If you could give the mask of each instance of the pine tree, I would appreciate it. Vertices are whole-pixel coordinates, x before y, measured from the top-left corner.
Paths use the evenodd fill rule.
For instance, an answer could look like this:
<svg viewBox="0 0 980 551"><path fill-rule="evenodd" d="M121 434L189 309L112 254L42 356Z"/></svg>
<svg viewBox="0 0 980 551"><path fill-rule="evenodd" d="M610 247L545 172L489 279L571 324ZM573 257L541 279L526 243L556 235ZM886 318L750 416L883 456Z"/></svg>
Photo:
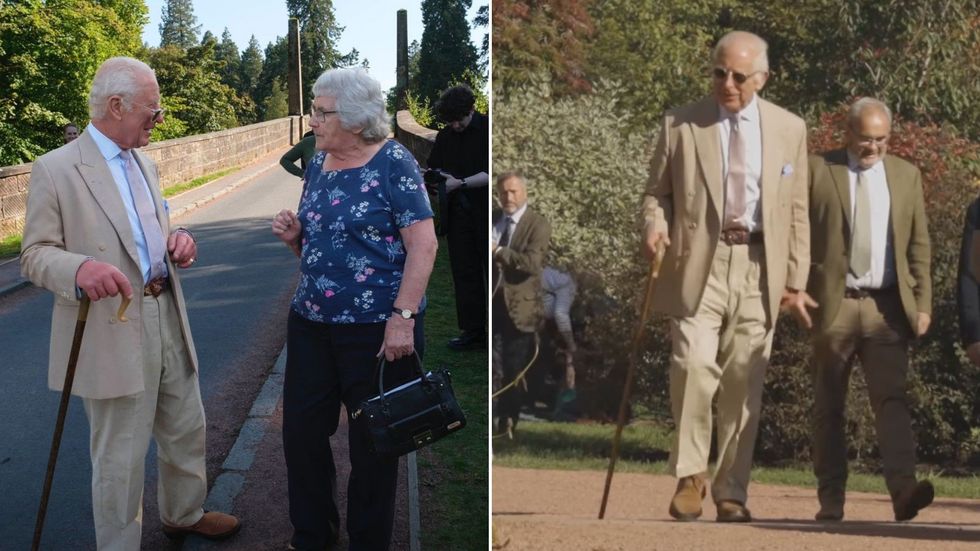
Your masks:
<svg viewBox="0 0 980 551"><path fill-rule="evenodd" d="M239 69L239 79L240 85L239 92L243 95L250 95L257 105L261 105L260 98L256 93L256 87L264 68L263 55L258 42L254 35L252 35L247 48L242 54Z"/></svg>
<svg viewBox="0 0 980 551"><path fill-rule="evenodd" d="M242 90L241 81L241 73L242 57L235 42L232 40L231 35L227 27L223 31L220 43L218 43L215 49L215 57L224 66L220 69L221 75L221 81L225 84L236 90L240 95L248 95ZM258 48L256 42L256 52L258 55ZM261 64L261 58L259 58L259 67Z"/></svg>
<svg viewBox="0 0 980 551"><path fill-rule="evenodd" d="M304 94L304 107L308 107L313 101L308 92L321 73L330 68L353 66L360 63L357 49L342 55L336 48L336 44L345 28L338 25L331 0L286 0L289 17L294 17L299 20L300 28L302 79Z"/></svg>
<svg viewBox="0 0 980 551"><path fill-rule="evenodd" d="M466 16L472 0L422 0L422 10L424 30L419 55L419 75L413 87L418 93L420 99L428 98L433 105L441 93L452 81L461 79L466 70L478 72L478 57L476 49L470 40L470 28Z"/></svg>
<svg viewBox="0 0 980 551"><path fill-rule="evenodd" d="M272 120L278 118L286 117L288 113L288 94L283 88L279 78L275 77L273 80L270 93L263 103L264 120Z"/></svg>
<svg viewBox="0 0 980 551"><path fill-rule="evenodd" d="M193 4L191 0L167 0L162 9L162 16L159 28L161 39L160 47L175 46L184 49L190 48L198 44L197 38L202 25L197 25L197 19L193 12Z"/></svg>

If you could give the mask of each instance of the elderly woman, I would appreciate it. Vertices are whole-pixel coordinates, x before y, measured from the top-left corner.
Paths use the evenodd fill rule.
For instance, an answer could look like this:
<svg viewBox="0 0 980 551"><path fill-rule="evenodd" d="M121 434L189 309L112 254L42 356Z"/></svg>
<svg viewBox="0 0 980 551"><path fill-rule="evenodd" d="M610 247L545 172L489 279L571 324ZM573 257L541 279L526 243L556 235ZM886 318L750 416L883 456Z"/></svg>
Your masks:
<svg viewBox="0 0 980 551"><path fill-rule="evenodd" d="M379 355L386 356L385 388L411 378L415 351L423 351L424 291L432 269L437 246L430 206L416 160L402 145L388 139L389 121L379 83L361 69L329 69L316 80L310 122L318 149L307 168L298 214L284 209L273 219L273 232L300 257L301 277L289 312L284 400L283 438L288 477L290 519L294 528L291 549L320 551L338 539L339 516L336 500L336 474L329 438L337 429L341 402L349 412L356 410L359 402L377 392L375 373ZM387 549L391 538L398 459L376 456L369 449L365 435L351 429L349 436L351 471L348 487L347 527L351 549Z"/></svg>

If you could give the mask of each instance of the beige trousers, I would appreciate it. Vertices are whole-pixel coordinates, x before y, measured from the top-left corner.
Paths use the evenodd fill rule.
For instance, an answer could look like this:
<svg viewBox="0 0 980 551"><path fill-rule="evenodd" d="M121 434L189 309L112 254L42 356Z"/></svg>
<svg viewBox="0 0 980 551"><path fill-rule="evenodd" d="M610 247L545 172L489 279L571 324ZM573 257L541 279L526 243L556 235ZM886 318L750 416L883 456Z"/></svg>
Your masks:
<svg viewBox="0 0 980 551"><path fill-rule="evenodd" d="M158 445L158 504L163 523L176 526L195 524L203 514L202 504L206 496L205 449L205 421L197 374L187 359L187 353L171 291L166 291L157 298L143 297L142 330L145 383L145 391L139 394L111 399L83 399L91 430L90 449L92 464L92 494L97 546L100 551L135 551L140 550L145 459L151 433Z"/></svg>
<svg viewBox="0 0 980 551"><path fill-rule="evenodd" d="M757 431L763 383L772 343L772 331L766 329L767 305L763 245L729 245L718 243L704 293L694 317L671 319L672 352L670 370L670 395L676 428L668 467L677 478L707 474L712 430L712 402L716 394L718 458L711 486L713 501L728 500L746 503L753 450Z"/></svg>
<svg viewBox="0 0 980 551"><path fill-rule="evenodd" d="M821 502L828 505L842 505L847 476L847 451L844 413L849 382L854 356L859 357L866 380L887 487L893 497L908 485L915 482L915 447L906 392L906 384L909 362L907 346L912 334L898 291L860 299L843 298L837 315L829 328L813 336L814 358L811 367L814 389L813 442L814 471L818 481L818 492Z"/></svg>

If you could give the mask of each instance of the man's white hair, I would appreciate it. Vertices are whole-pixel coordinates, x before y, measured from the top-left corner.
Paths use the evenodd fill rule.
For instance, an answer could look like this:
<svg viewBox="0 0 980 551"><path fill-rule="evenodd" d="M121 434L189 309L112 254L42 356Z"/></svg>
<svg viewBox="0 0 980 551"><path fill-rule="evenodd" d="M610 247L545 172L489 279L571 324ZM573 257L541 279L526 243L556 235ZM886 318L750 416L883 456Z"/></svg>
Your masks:
<svg viewBox="0 0 980 551"><path fill-rule="evenodd" d="M769 68L768 55L767 57L768 46L767 42L756 34L745 31L731 31L719 39L712 52L712 60L717 60L722 51L737 42L746 41L752 43L753 48L756 52L756 56L753 60L753 71L769 72Z"/></svg>
<svg viewBox="0 0 980 551"><path fill-rule="evenodd" d="M139 92L140 84L140 77L149 74L155 78L155 73L145 62L129 57L114 57L104 61L95 74L88 99L89 115L91 120L100 120L105 118L109 98L113 96L121 96L123 105L127 110L131 109L134 96Z"/></svg>
<svg viewBox="0 0 980 551"><path fill-rule="evenodd" d="M848 122L850 125L859 120L863 112L868 109L877 109L884 113L887 119L889 126L892 124L892 113L888 106L883 102L877 99L869 97L861 97L851 105L848 114Z"/></svg>

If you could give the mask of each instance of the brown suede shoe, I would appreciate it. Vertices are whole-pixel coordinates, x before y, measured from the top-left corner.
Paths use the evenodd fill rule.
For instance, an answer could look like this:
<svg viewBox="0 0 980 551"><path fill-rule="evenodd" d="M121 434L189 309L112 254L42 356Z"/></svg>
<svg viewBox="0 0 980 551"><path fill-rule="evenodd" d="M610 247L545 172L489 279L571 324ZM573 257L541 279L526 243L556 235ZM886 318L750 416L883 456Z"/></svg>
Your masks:
<svg viewBox="0 0 980 551"><path fill-rule="evenodd" d="M750 522L752 519L749 511L743 504L733 500L722 500L716 503L717 509L717 522Z"/></svg>
<svg viewBox="0 0 980 551"><path fill-rule="evenodd" d="M818 488L818 498L820 505L820 509L815 516L815 520L825 522L833 522L842 521L844 514L844 508L845 496L843 487L835 485L820 485Z"/></svg>
<svg viewBox="0 0 980 551"><path fill-rule="evenodd" d="M844 515L843 508L832 505L822 506L815 516L815 520L823 522L837 522L842 520Z"/></svg>
<svg viewBox="0 0 980 551"><path fill-rule="evenodd" d="M676 491L671 501L669 509L669 514L674 518L681 521L692 521L701 516L702 512L701 502L706 495L706 491L704 481L697 475L684 477L679 479Z"/></svg>
<svg viewBox="0 0 980 551"><path fill-rule="evenodd" d="M920 510L931 504L934 498L934 489L932 484L927 480L923 480L914 484L910 484L895 497L893 501L893 508L896 521L905 521L910 520L916 516Z"/></svg>
<svg viewBox="0 0 980 551"><path fill-rule="evenodd" d="M185 537L190 534L197 535L212 540L221 540L230 537L238 532L241 527L240 521L234 516L218 512L205 512L199 521L193 525L184 527L171 526L164 524L163 531L166 536L172 539Z"/></svg>

